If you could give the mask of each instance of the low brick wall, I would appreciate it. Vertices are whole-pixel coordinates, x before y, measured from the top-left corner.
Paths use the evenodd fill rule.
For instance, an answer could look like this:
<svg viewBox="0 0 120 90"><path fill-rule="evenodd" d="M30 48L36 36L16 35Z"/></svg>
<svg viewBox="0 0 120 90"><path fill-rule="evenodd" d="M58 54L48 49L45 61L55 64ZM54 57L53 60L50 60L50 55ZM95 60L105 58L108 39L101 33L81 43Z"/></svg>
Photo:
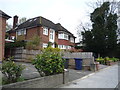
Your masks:
<svg viewBox="0 0 120 90"><path fill-rule="evenodd" d="M6 85L1 86L4 88L52 88L65 83L69 82L69 72L67 71L66 70L64 74L60 74L48 76L43 77L29 80L21 82L14 83Z"/></svg>

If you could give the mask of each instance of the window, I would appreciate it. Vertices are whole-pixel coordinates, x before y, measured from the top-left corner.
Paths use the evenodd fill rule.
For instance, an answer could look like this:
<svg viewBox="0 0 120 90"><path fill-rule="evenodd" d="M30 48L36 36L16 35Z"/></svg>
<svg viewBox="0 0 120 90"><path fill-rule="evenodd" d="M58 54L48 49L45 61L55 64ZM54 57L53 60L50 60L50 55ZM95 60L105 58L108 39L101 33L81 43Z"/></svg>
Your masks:
<svg viewBox="0 0 120 90"><path fill-rule="evenodd" d="M43 43L43 48L47 48L48 44L47 43Z"/></svg>
<svg viewBox="0 0 120 90"><path fill-rule="evenodd" d="M68 35L64 33L59 33L58 36L59 39L63 39L68 40Z"/></svg>
<svg viewBox="0 0 120 90"><path fill-rule="evenodd" d="M74 38L72 37L70 37L70 42L74 43Z"/></svg>
<svg viewBox="0 0 120 90"><path fill-rule="evenodd" d="M17 35L26 35L26 29L21 29L17 31Z"/></svg>
<svg viewBox="0 0 120 90"><path fill-rule="evenodd" d="M64 34L64 39L67 40L68 40L68 35L66 34Z"/></svg>
<svg viewBox="0 0 120 90"><path fill-rule="evenodd" d="M43 28L43 33L44 35L48 35L48 28L46 27Z"/></svg>
<svg viewBox="0 0 120 90"><path fill-rule="evenodd" d="M59 39L63 39L64 38L64 34L63 33L59 33L58 36Z"/></svg>
<svg viewBox="0 0 120 90"><path fill-rule="evenodd" d="M58 48L63 49L71 49L71 46L63 45L58 45Z"/></svg>
<svg viewBox="0 0 120 90"><path fill-rule="evenodd" d="M49 41L53 43L55 38L55 30L51 29L50 30Z"/></svg>
<svg viewBox="0 0 120 90"><path fill-rule="evenodd" d="M54 40L53 39L53 30L51 30L50 33L50 39Z"/></svg>

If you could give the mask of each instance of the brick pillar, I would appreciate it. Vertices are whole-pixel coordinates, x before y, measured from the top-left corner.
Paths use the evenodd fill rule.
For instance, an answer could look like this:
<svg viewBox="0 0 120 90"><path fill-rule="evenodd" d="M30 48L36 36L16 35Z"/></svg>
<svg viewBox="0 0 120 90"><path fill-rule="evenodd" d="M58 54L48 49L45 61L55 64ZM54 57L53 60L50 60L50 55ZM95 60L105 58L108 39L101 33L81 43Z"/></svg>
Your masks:
<svg viewBox="0 0 120 90"><path fill-rule="evenodd" d="M11 18L11 17L7 15L7 14L0 10L0 62L3 60L4 56L4 50L5 42L5 38L6 24L6 20L10 18Z"/></svg>
<svg viewBox="0 0 120 90"><path fill-rule="evenodd" d="M5 36L6 24L6 19L1 17L0 18L0 60L1 62L4 57L4 50L5 40Z"/></svg>

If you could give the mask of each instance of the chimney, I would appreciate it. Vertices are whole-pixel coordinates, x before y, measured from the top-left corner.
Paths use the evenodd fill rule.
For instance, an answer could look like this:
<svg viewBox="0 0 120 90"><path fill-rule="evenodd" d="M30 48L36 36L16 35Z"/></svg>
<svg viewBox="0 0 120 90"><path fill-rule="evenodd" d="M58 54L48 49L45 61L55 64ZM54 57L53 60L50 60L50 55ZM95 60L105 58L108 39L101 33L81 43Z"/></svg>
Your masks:
<svg viewBox="0 0 120 90"><path fill-rule="evenodd" d="M18 23L18 16L16 14L13 18L13 28L14 30L17 25Z"/></svg>

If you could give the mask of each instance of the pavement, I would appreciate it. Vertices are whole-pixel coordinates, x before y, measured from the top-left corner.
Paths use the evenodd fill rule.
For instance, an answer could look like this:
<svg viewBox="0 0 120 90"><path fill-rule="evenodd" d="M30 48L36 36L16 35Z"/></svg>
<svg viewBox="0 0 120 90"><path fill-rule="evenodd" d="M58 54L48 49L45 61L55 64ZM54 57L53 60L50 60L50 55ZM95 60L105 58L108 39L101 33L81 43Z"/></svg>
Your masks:
<svg viewBox="0 0 120 90"><path fill-rule="evenodd" d="M110 66L104 69L100 70L97 72L96 72L89 74L88 75L76 80L66 84L62 85L56 88L114 88L118 87L117 84L118 86L118 82L120 82L120 77L117 76L119 76L118 73L120 69L117 68L120 67L120 65L119 67L117 63L116 65Z"/></svg>

